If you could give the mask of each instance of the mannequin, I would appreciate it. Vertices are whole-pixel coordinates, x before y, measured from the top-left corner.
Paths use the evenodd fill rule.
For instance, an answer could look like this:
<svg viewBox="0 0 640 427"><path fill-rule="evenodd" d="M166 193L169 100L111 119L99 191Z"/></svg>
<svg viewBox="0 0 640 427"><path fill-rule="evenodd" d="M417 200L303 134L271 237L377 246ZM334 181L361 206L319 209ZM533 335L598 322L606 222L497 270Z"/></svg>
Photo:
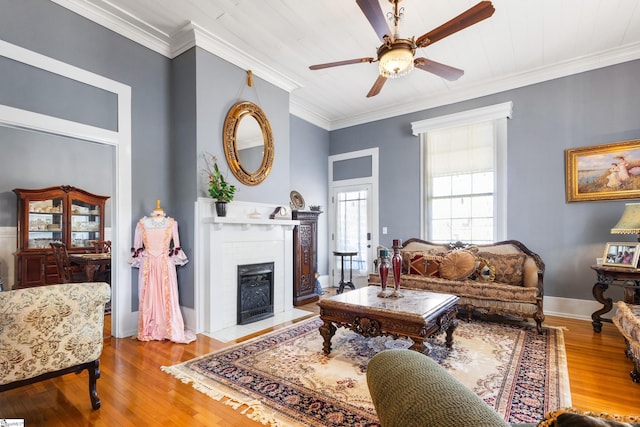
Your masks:
<svg viewBox="0 0 640 427"><path fill-rule="evenodd" d="M139 341L162 340L166 339L180 343L188 343L195 340L195 334L184 329L184 324L179 305L176 265L184 265L189 261L180 246L177 223L173 218L167 217L160 205L160 200L156 200L156 207L151 213L149 217L145 216L139 220L136 226L133 251L130 263L134 267L139 268L138 282L139 292L139 308L138 337Z"/></svg>

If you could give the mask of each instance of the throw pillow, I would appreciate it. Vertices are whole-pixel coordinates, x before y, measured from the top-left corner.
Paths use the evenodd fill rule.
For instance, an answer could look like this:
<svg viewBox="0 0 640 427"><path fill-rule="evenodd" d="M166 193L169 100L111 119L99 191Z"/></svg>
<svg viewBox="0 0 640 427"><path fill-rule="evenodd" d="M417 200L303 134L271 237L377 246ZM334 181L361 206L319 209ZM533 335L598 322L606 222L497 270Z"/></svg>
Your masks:
<svg viewBox="0 0 640 427"><path fill-rule="evenodd" d="M409 266L412 259L416 256L439 257L443 257L444 255L443 253L433 250L401 250L402 262L402 274L409 274Z"/></svg>
<svg viewBox="0 0 640 427"><path fill-rule="evenodd" d="M475 257L471 252L464 250L453 250L446 254L440 264L439 271L441 277L451 280L459 280L464 279L471 275L475 269L476 265Z"/></svg>
<svg viewBox="0 0 640 427"><path fill-rule="evenodd" d="M440 256L428 255L420 254L418 255L414 255L410 262L408 275L409 274L431 277L440 277L439 270L441 262L443 258Z"/></svg>
<svg viewBox="0 0 640 427"><path fill-rule="evenodd" d="M495 268L495 281L507 284L522 286L524 278L524 263L526 258L526 254L497 254L489 252L479 252L477 256L485 259L491 265Z"/></svg>
<svg viewBox="0 0 640 427"><path fill-rule="evenodd" d="M469 277L469 279L474 280L486 282L493 282L495 279L495 267L489 264L489 263L486 259L481 257L476 257L476 267L473 273Z"/></svg>
<svg viewBox="0 0 640 427"><path fill-rule="evenodd" d="M538 423L536 427L598 427L602 426L617 427L640 427L640 416L623 416L604 413L598 413L586 411L585 412L572 408L566 408L546 414L545 419Z"/></svg>

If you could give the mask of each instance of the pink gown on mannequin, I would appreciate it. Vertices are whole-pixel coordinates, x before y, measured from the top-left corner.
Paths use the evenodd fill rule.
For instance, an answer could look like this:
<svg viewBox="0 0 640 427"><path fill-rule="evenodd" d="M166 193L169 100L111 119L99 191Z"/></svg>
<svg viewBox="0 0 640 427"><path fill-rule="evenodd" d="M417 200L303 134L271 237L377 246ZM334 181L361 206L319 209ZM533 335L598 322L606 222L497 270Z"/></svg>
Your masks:
<svg viewBox="0 0 640 427"><path fill-rule="evenodd" d="M173 218L157 217L143 217L136 226L134 241L134 250L131 262L131 266L139 268L138 284L139 290L139 310L138 339L142 341L159 340L167 339L179 343L188 343L195 340L195 334L185 330L182 316L180 310L176 269L175 265L183 265L187 263L188 259L180 247L177 222Z"/></svg>

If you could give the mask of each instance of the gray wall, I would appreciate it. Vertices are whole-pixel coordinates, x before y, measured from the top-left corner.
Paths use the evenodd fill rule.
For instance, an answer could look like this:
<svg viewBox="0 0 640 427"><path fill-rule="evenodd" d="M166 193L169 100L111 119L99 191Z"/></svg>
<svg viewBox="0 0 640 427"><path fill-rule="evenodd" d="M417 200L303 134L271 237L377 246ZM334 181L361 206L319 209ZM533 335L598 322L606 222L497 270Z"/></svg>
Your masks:
<svg viewBox="0 0 640 427"><path fill-rule="evenodd" d="M291 189L299 192L305 200L307 208L311 205L321 205L323 213L318 218L318 272L323 275L329 274L329 254L328 209L329 205L327 188L328 182L329 132L313 125L295 116L291 116L291 155L290 159L291 177Z"/></svg>
<svg viewBox="0 0 640 427"><path fill-rule="evenodd" d="M541 256L546 263L545 295L592 300L591 290L596 278L590 267L603 253L606 241L633 241L636 236L612 235L608 232L623 212L625 201L565 203L564 149L616 142L640 138L640 85L637 77L640 73L640 61L634 61L451 105L330 132L330 154L336 154L380 146L380 227L387 226L389 233L380 244L390 245L393 238L419 237L420 224L419 209L420 198L419 183L420 162L418 137L411 134L411 122L513 100L514 109L513 118L508 121L508 239L518 239Z"/></svg>
<svg viewBox="0 0 640 427"><path fill-rule="evenodd" d="M195 244L193 236L194 230L194 202L197 196L196 162L197 152L196 138L197 132L197 94L195 59L195 49L191 49L171 61L171 112L170 116L171 128L171 137L170 150L171 154L170 173L170 185L172 197L172 204L167 211L178 221L180 241L180 246L188 257L193 258ZM190 307L194 307L194 263L191 262L177 269L181 304Z"/></svg>
<svg viewBox="0 0 640 427"><path fill-rule="evenodd" d="M217 157L219 167L230 183L237 187L235 200L262 203L288 203L290 175L289 158L289 93L270 84L254 75L252 88L247 85L247 72L199 48L196 48L197 80L197 141L198 153L207 152ZM269 121L272 130L274 142L274 160L270 174L263 182L255 186L247 186L239 182L227 168L222 141L224 121L227 113L236 102L249 101L258 105L264 112ZM202 183L198 188L198 196L207 197L206 186ZM202 181L204 176L201 172L205 165L200 161L198 172Z"/></svg>
<svg viewBox="0 0 640 427"><path fill-rule="evenodd" d="M169 164L169 60L164 57L46 0L0 0L0 39L131 86L132 90L132 213L134 220L149 213L155 207L155 199L161 199L171 206ZM49 157L52 167L38 168L37 181L27 184L34 187L69 184L91 191L106 177L110 178L102 168L109 161L109 157L101 157L92 163L90 172L82 172L82 179L75 182L64 175L74 168L56 169L56 164L66 165L61 158L75 155L71 146L66 146ZM40 148L26 152L12 140L2 137L2 159L10 165L23 165L36 161ZM16 171L14 166L0 181L0 197L9 190L24 184L23 168ZM50 104L62 114L76 104L67 102L74 95L87 95L83 90L69 86L63 97L56 96ZM84 106L88 111L86 120L90 122L103 113L108 117L114 117L113 111L105 111L109 105L109 97L94 96L94 100L105 99L98 104L90 103ZM132 269L132 310L137 310L137 270ZM0 217L7 218L7 212L16 212L15 204L1 203ZM100 155L86 154L77 163L88 162ZM94 190L99 194L111 193L112 186L107 191ZM54 138L47 137L44 145L49 145ZM75 112L72 117L77 117L81 113Z"/></svg>
<svg viewBox="0 0 640 427"><path fill-rule="evenodd" d="M48 135L24 130L0 127L0 190L0 226L16 227L17 223L17 196L11 191L15 188L35 189L61 185L71 185L97 195L112 196L112 173L114 161L114 149L108 146L88 143L70 138ZM105 226L111 226L111 198L105 204ZM2 262L14 262L11 258Z"/></svg>
<svg viewBox="0 0 640 427"><path fill-rule="evenodd" d="M288 199L289 175L289 115L288 111L289 97L288 93L254 76L254 87L247 87L247 72L202 49L196 47L173 59L171 66L171 183L174 205L172 215L179 221L180 243L187 255L193 256L195 248L194 203L197 197L208 197L206 176L203 155L210 154L217 157L219 166L228 181L237 187L234 200L264 203L286 203ZM252 101L262 108L271 125L274 140L275 154L272 170L267 179L257 186L247 186L239 182L227 168L222 140L224 120L229 109L238 101ZM181 304L188 307L194 307L194 264L190 263L178 269Z"/></svg>

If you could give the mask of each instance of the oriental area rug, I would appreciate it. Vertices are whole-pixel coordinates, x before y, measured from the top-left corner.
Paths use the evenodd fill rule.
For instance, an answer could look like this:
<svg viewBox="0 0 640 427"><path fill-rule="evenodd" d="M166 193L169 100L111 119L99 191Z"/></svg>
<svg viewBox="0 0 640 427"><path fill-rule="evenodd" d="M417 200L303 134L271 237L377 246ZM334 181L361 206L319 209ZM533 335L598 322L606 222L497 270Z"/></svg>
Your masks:
<svg viewBox="0 0 640 427"><path fill-rule="evenodd" d="M241 411L251 419L270 426L379 426L366 382L367 363L373 355L387 348L408 348L411 343L407 340L385 337L365 338L345 328L338 328L332 340L332 353L327 356L322 352L323 340L318 330L323 321L315 317L219 351L162 369L209 396ZM568 375L562 329L546 328L541 336L537 334L534 325L493 323L479 320L460 320L454 335L453 349L445 348L443 334L430 339L427 344L429 355L491 406L509 422L536 422L542 419L546 412L571 405Z"/></svg>

